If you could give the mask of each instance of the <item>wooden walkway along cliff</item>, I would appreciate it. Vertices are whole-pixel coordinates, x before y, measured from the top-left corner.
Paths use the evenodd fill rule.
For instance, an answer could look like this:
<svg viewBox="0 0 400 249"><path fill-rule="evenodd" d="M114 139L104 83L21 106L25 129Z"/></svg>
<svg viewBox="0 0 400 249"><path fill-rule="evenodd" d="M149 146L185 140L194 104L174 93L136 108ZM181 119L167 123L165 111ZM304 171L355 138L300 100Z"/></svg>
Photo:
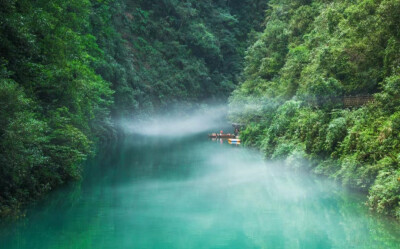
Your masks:
<svg viewBox="0 0 400 249"><path fill-rule="evenodd" d="M336 105L337 107L341 106L343 108L355 108L360 107L374 101L374 96L370 94L362 94L364 95L346 96L322 96L315 98L317 99L312 99L306 100L309 104L315 107L321 107L327 105Z"/></svg>
<svg viewBox="0 0 400 249"><path fill-rule="evenodd" d="M344 96L343 99L343 104L345 108L356 107L358 107L374 101L374 99L373 95L360 95L356 96Z"/></svg>

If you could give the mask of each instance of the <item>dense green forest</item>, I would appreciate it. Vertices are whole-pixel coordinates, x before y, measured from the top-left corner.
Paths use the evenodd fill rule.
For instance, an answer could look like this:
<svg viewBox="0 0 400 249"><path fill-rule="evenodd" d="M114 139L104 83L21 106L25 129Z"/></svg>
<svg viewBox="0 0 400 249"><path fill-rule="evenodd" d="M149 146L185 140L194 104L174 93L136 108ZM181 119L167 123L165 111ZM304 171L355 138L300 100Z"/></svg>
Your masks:
<svg viewBox="0 0 400 249"><path fill-rule="evenodd" d="M241 135L246 144L260 148L268 159L285 159L294 167L303 168L334 179L349 187L368 193L368 206L375 211L400 218L400 18L400 2L396 0L241 0L73 0L69 1L17 0L2 0L0 7L0 216L12 215L23 205L65 182L80 178L83 160L95 153L95 146L116 138L114 119L140 117L165 109L176 103L190 104L207 100L225 100L230 94L231 118L247 125ZM342 102L343 96L372 95L374 100L363 106L346 107Z"/></svg>
<svg viewBox="0 0 400 249"><path fill-rule="evenodd" d="M265 30L257 35L257 40L247 49L243 84L235 91L230 99L232 119L246 124L247 128L243 131L242 136L246 144L260 148L269 159L286 159L291 166L305 168L314 172L334 179L346 186L368 193L367 205L379 213L386 214L400 218L400 58L400 2L391 0L340 0L336 1L314 0L270 0L266 18ZM344 96L370 94L375 99L360 107L345 108L341 100Z"/></svg>
<svg viewBox="0 0 400 249"><path fill-rule="evenodd" d="M0 216L7 216L19 209L21 205L43 194L66 181L80 177L82 160L94 153L97 144L115 138L113 119L137 117L161 110L177 102L191 103L208 99L225 99L239 82L243 67L244 53L252 34L260 31L267 5L265 1L255 0L206 0L202 1L152 0L56 0L52 1L36 0L1 0L0 6Z"/></svg>

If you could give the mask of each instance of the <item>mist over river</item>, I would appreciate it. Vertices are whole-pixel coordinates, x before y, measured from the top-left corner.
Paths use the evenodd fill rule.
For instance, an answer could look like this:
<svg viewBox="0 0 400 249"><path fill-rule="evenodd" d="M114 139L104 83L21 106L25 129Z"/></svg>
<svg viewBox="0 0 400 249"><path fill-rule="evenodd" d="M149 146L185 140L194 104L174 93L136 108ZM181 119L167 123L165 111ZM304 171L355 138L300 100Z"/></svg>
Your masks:
<svg viewBox="0 0 400 249"><path fill-rule="evenodd" d="M278 162L265 162L259 152L240 146L230 145L225 141L212 141L207 138L207 132L215 131L210 126L208 131L194 132L187 130L178 136L162 136L162 132L139 134L129 133L120 141L101 150L96 158L89 160L86 164L83 180L63 187L55 191L27 211L26 218L0 225L0 248L11 249L80 249L84 248L187 249L202 249L291 248L317 249L334 248L400 248L400 227L398 223L372 215L364 204L364 199L357 194L347 191L330 181L292 170Z"/></svg>

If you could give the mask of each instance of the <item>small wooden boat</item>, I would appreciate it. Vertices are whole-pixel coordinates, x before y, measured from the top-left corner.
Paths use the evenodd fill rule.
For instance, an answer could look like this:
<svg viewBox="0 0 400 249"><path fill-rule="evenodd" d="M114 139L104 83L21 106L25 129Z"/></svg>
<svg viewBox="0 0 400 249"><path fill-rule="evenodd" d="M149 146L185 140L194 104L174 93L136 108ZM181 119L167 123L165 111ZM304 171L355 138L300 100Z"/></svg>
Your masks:
<svg viewBox="0 0 400 249"><path fill-rule="evenodd" d="M225 134L214 133L207 135L211 138L235 138L235 135L233 134L229 134L231 133Z"/></svg>

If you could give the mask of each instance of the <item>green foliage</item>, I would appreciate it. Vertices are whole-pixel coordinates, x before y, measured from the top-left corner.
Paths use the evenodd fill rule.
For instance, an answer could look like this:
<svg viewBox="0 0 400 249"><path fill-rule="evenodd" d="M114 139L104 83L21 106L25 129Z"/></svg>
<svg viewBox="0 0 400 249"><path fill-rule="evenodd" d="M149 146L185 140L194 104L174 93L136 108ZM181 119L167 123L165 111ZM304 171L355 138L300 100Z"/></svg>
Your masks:
<svg viewBox="0 0 400 249"><path fill-rule="evenodd" d="M80 177L80 164L93 149L93 141L108 136L112 132L109 109L113 102L111 85L96 74L93 66L100 58L102 52L98 47L95 37L88 32L91 7L90 1L51 1L53 2L20 0L3 3L5 7L0 10L3 20L0 29L0 97L1 101L0 118L0 159L0 215L5 215L23 203L37 197L67 180Z"/></svg>
<svg viewBox="0 0 400 249"><path fill-rule="evenodd" d="M225 100L238 83L243 66L243 55L248 43L248 35L252 29L259 30L263 17L263 10L268 6L265 1L253 0L228 2L207 0L203 1L169 1L141 0L137 1L115 0L107 6L103 4L94 4L94 12L91 16L92 31L98 40L99 46L105 53L103 60L98 62L96 70L104 79L112 83L112 87L115 91L115 105L113 109L113 116L118 117L150 113L158 109L166 109L168 105L180 102L194 102L209 99ZM252 17L247 16L249 12L253 13Z"/></svg>
<svg viewBox="0 0 400 249"><path fill-rule="evenodd" d="M326 146L326 150L331 151L337 146L339 142L343 141L347 134L347 126L346 119L342 117L334 119L329 123L327 130L325 145Z"/></svg>
<svg viewBox="0 0 400 249"><path fill-rule="evenodd" d="M395 172L388 171L385 169L379 172L379 174L373 187L371 188L368 203L371 208L376 210L381 213L394 216L400 219L400 210L399 206L400 198L400 173L398 170Z"/></svg>
<svg viewBox="0 0 400 249"><path fill-rule="evenodd" d="M333 178L347 186L369 193L368 205L377 212L400 217L400 182L399 178L400 122L400 93L399 64L400 40L398 23L400 6L397 1L377 1L371 0L349 1L289 1L270 1L270 8L267 12L265 30L255 35L256 39L247 52L243 82L230 98L231 118L247 125L242 135L244 143L260 148L268 158L277 159L288 158L287 161L295 167L300 167L291 159L299 157L314 162L309 164L313 172ZM374 102L360 108L343 110L342 97L347 95L372 94L375 98ZM273 108L268 108L266 103L279 103ZM241 111L235 112L238 106L242 106Z"/></svg>
<svg viewBox="0 0 400 249"><path fill-rule="evenodd" d="M376 95L376 98L382 106L383 110L388 111L386 112L392 113L400 110L400 77L399 75L395 75L390 77L386 78L382 85L383 91L380 93Z"/></svg>
<svg viewBox="0 0 400 249"><path fill-rule="evenodd" d="M0 216L9 214L13 210L18 210L19 205L37 197L68 180L81 177L81 162L92 154L97 143L115 138L115 129L111 118L145 115L164 109L177 102L189 103L206 99L225 99L238 83L243 66L244 52L248 44L249 33L260 30L267 2L259 0L231 1L181 1L169 0L165 1L145 0L132 1L122 0L73 0L69 1L21 0L6 0L0 2L0 207Z"/></svg>

